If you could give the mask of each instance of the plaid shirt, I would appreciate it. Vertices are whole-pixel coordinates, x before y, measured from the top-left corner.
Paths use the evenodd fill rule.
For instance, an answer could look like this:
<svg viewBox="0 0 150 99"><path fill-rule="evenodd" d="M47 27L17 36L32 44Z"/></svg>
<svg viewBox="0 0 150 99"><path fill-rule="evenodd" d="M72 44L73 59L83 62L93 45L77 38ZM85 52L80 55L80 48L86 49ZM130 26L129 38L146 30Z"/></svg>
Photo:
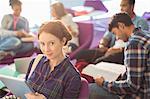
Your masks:
<svg viewBox="0 0 150 99"><path fill-rule="evenodd" d="M127 73L126 71L127 79L125 80L110 82L104 81L103 87L110 92L121 96L121 98L128 99L150 99L150 36L148 32L140 30L141 29L136 29L133 34L130 38L128 43L125 49L125 64L127 68Z"/></svg>
<svg viewBox="0 0 150 99"><path fill-rule="evenodd" d="M33 91L43 94L48 99L77 99L79 95L80 92L81 82L80 74L79 74L71 63L70 64L69 58L64 59L58 66L56 66L52 72L50 72L50 68L49 61L46 57L43 57L38 64L31 76L27 79L27 83L35 90ZM31 67L33 63L33 61L32 61L28 71L26 79L28 77Z"/></svg>

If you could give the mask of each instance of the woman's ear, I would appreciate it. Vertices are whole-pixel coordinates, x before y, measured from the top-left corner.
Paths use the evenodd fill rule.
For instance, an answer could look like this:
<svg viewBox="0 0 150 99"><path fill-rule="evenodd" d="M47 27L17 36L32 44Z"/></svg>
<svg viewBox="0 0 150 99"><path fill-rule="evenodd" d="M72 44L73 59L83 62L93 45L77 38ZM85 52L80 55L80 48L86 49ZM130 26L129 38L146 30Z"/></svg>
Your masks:
<svg viewBox="0 0 150 99"><path fill-rule="evenodd" d="M64 36L62 40L64 46L65 45L66 45L67 40Z"/></svg>

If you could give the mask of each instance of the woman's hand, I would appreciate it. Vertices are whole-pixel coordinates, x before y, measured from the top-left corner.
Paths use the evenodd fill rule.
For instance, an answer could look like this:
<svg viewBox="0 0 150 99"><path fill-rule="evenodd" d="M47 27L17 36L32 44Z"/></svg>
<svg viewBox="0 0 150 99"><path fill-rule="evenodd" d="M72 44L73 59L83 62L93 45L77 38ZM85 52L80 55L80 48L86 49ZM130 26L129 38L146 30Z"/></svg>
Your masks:
<svg viewBox="0 0 150 99"><path fill-rule="evenodd" d="M42 94L40 94L36 92L37 93L29 93L25 94L25 97L28 99L46 99L46 97Z"/></svg>
<svg viewBox="0 0 150 99"><path fill-rule="evenodd" d="M16 31L16 36L18 37L22 37L20 38L25 37L35 37L35 35L34 34L30 34L24 31Z"/></svg>
<svg viewBox="0 0 150 99"><path fill-rule="evenodd" d="M20 39L24 42L32 42L36 40L36 36L34 34L30 34L24 31L25 32L20 31L16 31L16 36L22 38Z"/></svg>
<svg viewBox="0 0 150 99"><path fill-rule="evenodd" d="M26 35L27 34L21 31L16 31L16 36L22 38L20 37L25 37Z"/></svg>
<svg viewBox="0 0 150 99"><path fill-rule="evenodd" d="M68 28L73 38L74 37L78 37L78 33L73 31L72 30L70 26L68 26Z"/></svg>

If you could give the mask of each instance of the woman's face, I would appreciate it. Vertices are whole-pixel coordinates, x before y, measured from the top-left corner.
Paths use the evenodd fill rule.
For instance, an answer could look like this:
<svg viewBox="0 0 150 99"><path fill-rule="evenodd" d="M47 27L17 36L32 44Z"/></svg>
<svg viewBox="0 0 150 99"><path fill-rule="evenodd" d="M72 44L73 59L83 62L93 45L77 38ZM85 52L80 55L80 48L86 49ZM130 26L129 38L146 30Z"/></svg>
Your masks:
<svg viewBox="0 0 150 99"><path fill-rule="evenodd" d="M43 32L42 32L39 37L39 41L41 52L42 50L43 54L45 54L49 60L56 60L62 55L63 55L62 49L64 45L64 44L63 40L61 40L55 36L49 33Z"/></svg>
<svg viewBox="0 0 150 99"><path fill-rule="evenodd" d="M51 7L51 15L52 17L56 17L56 15L55 11L53 7Z"/></svg>
<svg viewBox="0 0 150 99"><path fill-rule="evenodd" d="M20 14L22 9L20 5L13 5L12 9L14 12L12 13L16 16L20 16Z"/></svg>

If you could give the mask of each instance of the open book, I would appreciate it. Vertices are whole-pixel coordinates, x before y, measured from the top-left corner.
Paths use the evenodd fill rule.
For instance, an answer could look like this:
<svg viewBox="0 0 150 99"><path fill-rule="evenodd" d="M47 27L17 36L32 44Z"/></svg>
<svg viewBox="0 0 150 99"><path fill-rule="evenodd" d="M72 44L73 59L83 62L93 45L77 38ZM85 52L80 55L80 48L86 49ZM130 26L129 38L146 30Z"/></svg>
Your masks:
<svg viewBox="0 0 150 99"><path fill-rule="evenodd" d="M109 82L114 81L120 76L120 75L125 73L126 69L127 68L123 65L112 63L105 62L101 62L95 65L93 64L90 64L86 67L83 69L82 73L85 74L90 75L88 76L96 77L103 76L106 81L111 81Z"/></svg>

